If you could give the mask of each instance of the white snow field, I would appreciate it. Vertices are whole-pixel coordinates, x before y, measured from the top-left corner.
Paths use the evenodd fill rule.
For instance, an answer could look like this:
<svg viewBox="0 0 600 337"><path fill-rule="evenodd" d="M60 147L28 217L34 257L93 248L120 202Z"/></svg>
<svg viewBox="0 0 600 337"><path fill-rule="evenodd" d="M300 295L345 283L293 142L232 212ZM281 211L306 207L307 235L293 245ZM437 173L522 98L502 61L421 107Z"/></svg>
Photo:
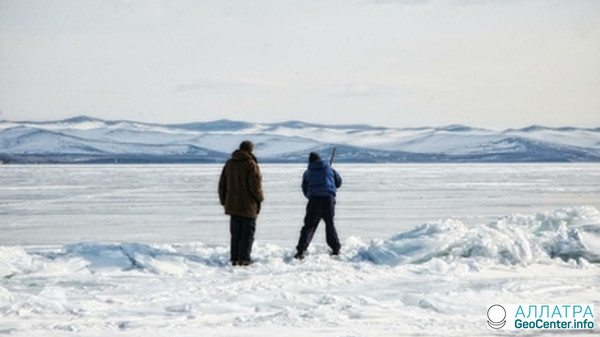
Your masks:
<svg viewBox="0 0 600 337"><path fill-rule="evenodd" d="M338 195L336 222L343 244L341 256L331 257L320 227L304 261L292 259L306 204L299 187L304 165L263 164L262 168L266 200L259 218L252 267L234 267L228 265L228 217L223 214L216 192L221 165L110 165L0 166L0 335L17 336L434 336L533 335L541 331L495 331L486 326L486 306L493 303L544 304L595 304L595 329L577 335L600 334L600 165L594 164L463 164L334 165L345 181ZM543 336L572 335L575 331L544 331Z"/></svg>

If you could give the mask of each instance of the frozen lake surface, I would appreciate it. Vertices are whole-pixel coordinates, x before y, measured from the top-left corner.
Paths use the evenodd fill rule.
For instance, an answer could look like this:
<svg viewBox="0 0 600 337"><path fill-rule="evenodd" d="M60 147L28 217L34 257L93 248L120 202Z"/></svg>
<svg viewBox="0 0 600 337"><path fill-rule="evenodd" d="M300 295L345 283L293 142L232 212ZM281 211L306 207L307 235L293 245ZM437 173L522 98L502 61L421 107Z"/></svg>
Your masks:
<svg viewBox="0 0 600 337"><path fill-rule="evenodd" d="M262 164L265 199L258 223L253 266L241 269L228 266L228 217L224 215L215 190L222 165L138 165L0 166L0 333L18 336L140 336L280 336L316 336L487 335L485 309L490 303L595 303L598 317L600 294L600 165L591 164L459 164L335 165L345 182L338 194L336 221L344 249L338 258L329 257L322 227L316 234L306 259L300 263L291 259L307 204L299 188L304 165Z"/></svg>
<svg viewBox="0 0 600 337"><path fill-rule="evenodd" d="M51 166L0 166L0 212L2 216L0 245L35 245L60 244L84 241L170 243L202 242L224 244L228 242L228 220L218 202L217 185L222 165L78 165ZM524 165L487 164L409 165L361 165L341 164L335 166L345 181L339 192L336 217L338 230L343 237L357 236L366 240L388 237L429 221L451 219L459 220L467 225L484 224L510 214L527 214L550 211L563 207L588 205L600 210L600 165L587 164L551 165L540 164ZM258 222L257 241L294 246L303 218L306 201L300 189L301 177L306 165L262 165L265 199Z"/></svg>

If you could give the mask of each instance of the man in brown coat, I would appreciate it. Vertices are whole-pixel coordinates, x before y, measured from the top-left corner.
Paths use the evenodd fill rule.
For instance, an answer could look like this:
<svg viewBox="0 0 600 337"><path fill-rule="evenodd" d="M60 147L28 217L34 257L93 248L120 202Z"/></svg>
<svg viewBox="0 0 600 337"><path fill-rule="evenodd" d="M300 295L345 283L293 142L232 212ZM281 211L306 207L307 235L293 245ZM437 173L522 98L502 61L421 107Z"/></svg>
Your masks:
<svg viewBox="0 0 600 337"><path fill-rule="evenodd" d="M256 226L256 222L264 197L262 189L262 176L256 158L253 154L254 144L249 141L243 141L238 150L235 150L223 168L219 182L219 193L220 203L224 206L225 214L230 215L231 251L231 261L233 265L247 265L252 264L251 253Z"/></svg>

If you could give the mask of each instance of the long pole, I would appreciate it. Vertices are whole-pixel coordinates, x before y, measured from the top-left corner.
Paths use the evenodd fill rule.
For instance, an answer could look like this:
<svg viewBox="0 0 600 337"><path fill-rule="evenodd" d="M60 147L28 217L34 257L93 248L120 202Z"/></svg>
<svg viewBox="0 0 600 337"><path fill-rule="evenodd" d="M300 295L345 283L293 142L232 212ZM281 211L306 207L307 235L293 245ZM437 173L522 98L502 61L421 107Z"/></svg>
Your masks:
<svg viewBox="0 0 600 337"><path fill-rule="evenodd" d="M334 147L332 151L331 157L330 158L329 165L332 166L333 162L336 152L337 147Z"/></svg>

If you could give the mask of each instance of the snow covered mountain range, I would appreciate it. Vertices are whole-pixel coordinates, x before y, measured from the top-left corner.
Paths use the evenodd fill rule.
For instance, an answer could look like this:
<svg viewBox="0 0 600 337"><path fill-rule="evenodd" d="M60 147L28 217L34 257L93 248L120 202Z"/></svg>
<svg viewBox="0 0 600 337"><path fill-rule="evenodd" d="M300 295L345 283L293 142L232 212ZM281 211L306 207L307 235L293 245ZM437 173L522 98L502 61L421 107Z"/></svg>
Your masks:
<svg viewBox="0 0 600 337"><path fill-rule="evenodd" d="M365 125L322 125L291 121L279 123L253 123L225 120L197 123L164 125L127 121L111 121L82 116L64 120L41 122L15 121L0 121L0 163L147 163L224 162L243 139L249 139L255 143L257 156L260 162L306 162L309 151L320 151L325 158L333 147L337 147L336 162L600 162L600 128L590 129L568 127L554 128L539 126L499 131L455 125L445 127L401 128L376 127Z"/></svg>

